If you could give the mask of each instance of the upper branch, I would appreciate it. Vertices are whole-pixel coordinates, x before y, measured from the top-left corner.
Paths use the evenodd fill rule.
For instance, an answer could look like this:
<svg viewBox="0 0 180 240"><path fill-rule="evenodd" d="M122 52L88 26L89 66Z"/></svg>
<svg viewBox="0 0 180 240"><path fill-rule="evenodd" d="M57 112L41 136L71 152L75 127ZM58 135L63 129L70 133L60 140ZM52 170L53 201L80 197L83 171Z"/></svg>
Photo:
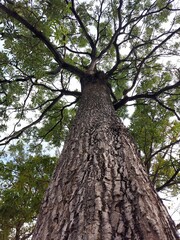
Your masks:
<svg viewBox="0 0 180 240"><path fill-rule="evenodd" d="M95 57L95 51L96 47L94 42L90 35L87 31L85 26L82 21L75 8L74 0L71 0L71 4L72 4L70 8L76 19L84 33L86 38L90 45L92 50L91 56L92 58ZM66 3L68 3L68 0L66 0Z"/></svg>
<svg viewBox="0 0 180 240"><path fill-rule="evenodd" d="M178 118L176 119L180 120L180 116L176 113L175 109L173 109L167 106L161 101L156 97L155 98L155 99L159 104L160 105L164 108L174 113L174 115Z"/></svg>
<svg viewBox="0 0 180 240"><path fill-rule="evenodd" d="M147 9L143 9L145 10L138 16L132 17L133 9L132 10L128 15L129 20L123 25L119 25L121 31L125 32L125 28L126 30L129 26L131 29L130 32L128 29L128 37L124 40L118 44L120 46L122 43L127 42L134 36L131 33L132 30L138 23L147 17L151 15L157 14L164 10L173 11L174 9L169 8L169 5L174 1L170 0L166 5L159 9L153 10L155 2ZM135 76L132 84L131 87L126 90L126 93L132 90L136 83L140 72L142 67L146 61L148 59L174 35L180 31L180 28L178 28L173 31L169 30L169 32L168 36L153 48L141 61L137 67L138 70L136 75ZM110 78L116 70L117 70L118 66L121 61L128 61L131 55L136 53L134 52L139 49L141 47L151 43L152 44L154 40L156 40L162 36L166 34L164 33L154 39L150 39L145 41L141 40L144 43L141 43L135 46L133 46L126 58L120 61L117 59L115 64L107 73L107 74ZM119 15L119 23L121 23L121 19Z"/></svg>
<svg viewBox="0 0 180 240"><path fill-rule="evenodd" d="M120 14L121 10L123 1L120 1L119 6L117 9L118 13L118 17L119 25L117 29L115 31L106 47L99 53L98 58L99 59L101 59L104 54L110 49L113 44L116 44L117 39L120 33L122 21L121 16L121 12ZM117 50L116 48L116 52L117 54Z"/></svg>
<svg viewBox="0 0 180 240"><path fill-rule="evenodd" d="M152 93L154 92L150 92L134 95L135 96L130 96L130 97L126 95L121 100L114 104L114 106L116 110L125 105L127 102L132 101L143 98L152 99L156 101L157 101L157 97L161 94L173 89L178 88L176 87L180 87L180 81L177 82L173 84L160 89L159 91ZM176 113L176 115L178 118L179 120L179 117ZM172 109L174 113L174 111L176 110ZM170 110L169 107L168 110Z"/></svg>
<svg viewBox="0 0 180 240"><path fill-rule="evenodd" d="M78 76L81 77L84 75L84 72L78 68L70 64L65 62L62 57L60 53L58 52L56 48L44 34L31 24L24 18L21 16L16 12L8 8L4 5L0 3L0 10L4 12L15 19L23 25L29 30L39 39L43 42L53 55L55 60L59 64L61 68L65 69L72 73L73 73Z"/></svg>
<svg viewBox="0 0 180 240"><path fill-rule="evenodd" d="M130 88L129 88L125 90L126 92L126 94L133 89L136 84L138 77L141 71L142 66L143 66L147 59L149 59L158 49L170 39L171 39L171 37L180 31L180 27L179 27L170 34L162 41L149 52L146 56L139 64L137 67L137 71L133 80L133 82Z"/></svg>
<svg viewBox="0 0 180 240"><path fill-rule="evenodd" d="M159 153L163 151L164 150L168 149L173 146L180 143L180 139L176 140L175 142L171 142L171 143L163 147L156 151L152 154L151 155L149 158L149 160L150 160Z"/></svg>
<svg viewBox="0 0 180 240"><path fill-rule="evenodd" d="M180 172L180 168L177 168L174 173L171 177L171 178L166 181L162 186L156 188L156 189L158 192L164 189L164 188L169 186L173 184L172 183L176 177L179 173Z"/></svg>

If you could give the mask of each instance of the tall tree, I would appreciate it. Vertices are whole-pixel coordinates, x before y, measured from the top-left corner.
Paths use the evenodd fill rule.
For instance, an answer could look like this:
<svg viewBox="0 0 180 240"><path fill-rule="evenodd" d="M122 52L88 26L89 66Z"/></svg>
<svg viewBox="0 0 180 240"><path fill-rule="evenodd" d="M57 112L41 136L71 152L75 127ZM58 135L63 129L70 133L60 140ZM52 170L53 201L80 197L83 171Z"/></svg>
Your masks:
<svg viewBox="0 0 180 240"><path fill-rule="evenodd" d="M165 57L179 56L179 42L177 37L180 33L178 1L172 0L142 1L136 0L118 1L114 0L84 1L64 0L40 1L13 1L5 0L0 2L1 18L1 33L4 49L1 53L1 106L2 119L1 129L7 136L2 136L1 145L7 144L12 140L18 138L24 133L29 133L33 127L37 137L47 139L51 134L54 143L60 143L70 128L61 156L43 202L34 233L33 239L156 239L178 239L174 225L151 183L148 176L154 170L152 178L159 188L175 185L179 182L179 173L180 167L171 151L170 160L165 153L179 142L177 131L179 127L174 117L179 120L178 109L178 101L180 81L178 67L164 62ZM132 102L136 107L132 122L132 129L137 138L139 147L143 154L146 170L144 170L134 141L118 117L127 115L126 106ZM166 131L170 131L168 126L174 127L173 132L166 142L161 145L161 129L166 126ZM162 172L162 161L164 167L168 162L172 170L170 174L166 175L168 179L157 178L158 174ZM67 108L76 103L78 108L75 120L69 124L74 111ZM72 90L71 85L78 81L82 91ZM12 129L7 125L12 116L17 120ZM146 128L152 121L148 119L154 120L157 130L153 132L153 127ZM71 96L75 98L69 103L63 96ZM139 130L136 124L139 120L143 125ZM161 120L160 116L165 116L164 122L156 123ZM35 128L40 121L44 123ZM144 132L144 141L140 138ZM59 133L63 134L57 138Z"/></svg>

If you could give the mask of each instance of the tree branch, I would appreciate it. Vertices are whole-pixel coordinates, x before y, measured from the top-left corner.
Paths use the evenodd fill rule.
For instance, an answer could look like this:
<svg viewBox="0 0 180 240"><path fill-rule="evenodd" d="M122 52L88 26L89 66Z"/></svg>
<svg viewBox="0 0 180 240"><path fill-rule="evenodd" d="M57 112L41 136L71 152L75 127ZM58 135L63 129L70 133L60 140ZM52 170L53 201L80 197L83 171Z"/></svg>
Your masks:
<svg viewBox="0 0 180 240"><path fill-rule="evenodd" d="M92 50L91 55L92 58L96 57L95 56L95 51L96 47L94 42L90 35L88 33L85 26L82 21L75 8L74 0L71 0L71 4L72 4L70 8L76 19L84 33L86 38L90 45ZM70 1L66 0L67 5L69 2Z"/></svg>
<svg viewBox="0 0 180 240"><path fill-rule="evenodd" d="M62 58L60 53L58 52L56 48L42 32L38 30L25 19L16 12L8 8L4 5L0 3L0 10L4 12L11 17L12 17L22 24L23 25L29 30L39 39L43 42L50 51L53 54L54 58L59 65L59 66L80 77L84 76L84 72L78 68L70 64L65 62Z"/></svg>
<svg viewBox="0 0 180 240"><path fill-rule="evenodd" d="M61 122L63 119L64 118L63 113L64 109L66 109L66 108L71 106L76 103L77 103L78 99L76 99L76 100L62 107L60 111L61 116L60 120L53 125L48 131L49 132L45 132L47 133L42 136L39 136L43 139L45 139L46 136L55 129L58 124L61 123Z"/></svg>
<svg viewBox="0 0 180 240"><path fill-rule="evenodd" d="M161 101L156 97L155 98L155 99L159 104L160 105L167 110L168 110L174 113L174 115L178 118L176 119L180 120L180 118L176 112L175 109L173 109L167 106Z"/></svg>
<svg viewBox="0 0 180 240"><path fill-rule="evenodd" d="M121 29L121 15L120 13L122 6L123 1L120 1L119 3L119 7L117 8L119 21L119 25L117 29L115 31L109 42L105 48L100 52L97 58L98 58L99 61L105 53L109 50L114 43L116 43L118 37ZM116 50L117 52L117 49Z"/></svg>
<svg viewBox="0 0 180 240"><path fill-rule="evenodd" d="M132 84L131 87L125 90L126 94L132 90L136 84L138 77L141 71L142 66L143 66L147 59L149 59L157 50L158 49L164 44L174 35L180 31L180 28L177 29L170 34L162 41L148 53L146 57L142 59L142 60L137 67L137 71L136 73Z"/></svg>
<svg viewBox="0 0 180 240"><path fill-rule="evenodd" d="M3 138L3 139L0 140L0 146L8 144L10 141L19 137L24 133L24 131L28 129L41 121L45 115L59 100L63 95L62 93L54 99L53 100L51 104L44 109L44 110L39 117L40 118L38 118L34 121L28 125L27 125L18 131L14 132L14 131L8 136Z"/></svg>
<svg viewBox="0 0 180 240"><path fill-rule="evenodd" d="M44 88L53 92L59 92L63 94L64 95L69 96L80 97L81 95L82 94L78 91L72 91L64 89L55 89L51 87L46 85L43 83L39 83L36 81L32 81L32 78L34 78L34 76L26 76L28 77L19 78L21 77L11 80L3 79L5 80L0 80L0 84L12 84L14 82L28 82L26 81L30 80L33 86L39 86Z"/></svg>
<svg viewBox="0 0 180 240"><path fill-rule="evenodd" d="M150 159L151 159L156 155L164 150L169 148L170 147L174 146L176 144L180 143L180 139L176 140L176 141L169 144L161 148L153 153L149 158Z"/></svg>
<svg viewBox="0 0 180 240"><path fill-rule="evenodd" d="M164 188L170 186L168 185L173 185L171 184L172 182L176 177L180 171L180 168L178 168L174 173L171 178L166 181L162 186L156 188L157 191L160 191L164 189Z"/></svg>
<svg viewBox="0 0 180 240"><path fill-rule="evenodd" d="M130 33L128 29L129 35L128 33L129 37L128 38L119 44L119 45L123 43L123 42L127 42L129 39L131 35L132 38L131 32L134 26L136 26L139 21L150 15L156 14L166 9L170 11L175 10L168 7L173 1L171 0L166 3L166 5L161 8L157 10L152 10L154 6L155 2L148 8L150 9L146 9L137 17L131 18L132 17L133 9L127 17L131 19L127 21L127 23L123 26L121 26L121 30L125 30L129 26L134 23L134 24L131 28ZM127 89L126 88L126 93L132 90L132 89L135 85L141 69L146 60L151 57L154 52L158 49L171 38L174 34L179 32L180 30L180 28L178 28L172 32L170 31L168 32L171 32L166 39L162 40L155 48L151 50L149 54L144 58L142 60L137 67L138 70L136 75L135 76L131 87ZM152 39L150 40L145 42L133 47L130 52L126 58L126 59L129 58L132 53L137 49L142 46L144 46L155 40L156 39ZM117 61L114 66L108 71L108 75L110 78L115 71L116 71L119 64ZM166 34L164 34L164 33L160 35L161 37ZM159 36L155 38L159 38ZM123 61L125 60L120 60Z"/></svg>
<svg viewBox="0 0 180 240"><path fill-rule="evenodd" d="M126 94L123 99L122 99L116 103L114 104L115 110L116 110L125 105L127 102L132 101L143 98L151 99L156 100L156 99L160 94L165 93L165 92L176 88L180 86L180 79L179 81L172 85L166 86L163 88L162 87L159 91L152 93L154 92L150 92L139 94L129 97Z"/></svg>

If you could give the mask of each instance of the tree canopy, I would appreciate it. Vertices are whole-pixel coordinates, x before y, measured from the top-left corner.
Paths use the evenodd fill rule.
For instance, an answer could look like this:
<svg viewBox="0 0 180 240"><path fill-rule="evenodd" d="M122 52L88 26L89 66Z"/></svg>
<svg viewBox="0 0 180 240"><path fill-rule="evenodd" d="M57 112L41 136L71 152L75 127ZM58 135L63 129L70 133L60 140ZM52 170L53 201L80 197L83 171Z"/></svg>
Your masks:
<svg viewBox="0 0 180 240"><path fill-rule="evenodd" d="M8 161L4 162L0 162L0 180L1 184L0 193L0 235L1 239L27 239L31 236L35 221L43 195L48 185L50 177L52 174L57 159L48 155L43 154L41 147L36 148L36 150L32 155L31 151L31 147L25 149L22 142L15 145L10 147L8 156Z"/></svg>
<svg viewBox="0 0 180 240"><path fill-rule="evenodd" d="M16 144L16 139L21 138L25 145L29 142L35 142L40 145L45 141L55 147L59 147L65 139L81 95L80 84L82 77L89 77L103 72L107 78L114 107L121 118L130 120L129 128L137 144L145 166L152 181L158 191L166 189L172 190L173 195L179 192L180 176L180 166L178 145L180 141L179 133L180 127L179 119L180 75L179 63L180 45L180 8L178 0L147 0L143 1L137 0L98 0L94 1L58 0L0 0L0 38L2 42L2 48L0 52L0 126L1 136L0 145L7 146L12 143ZM42 159L43 164L44 157L38 155L29 157L21 162L13 162L8 159L1 165L8 175L9 167L13 170L15 166L20 168L22 163L25 168L32 158ZM1 201L8 196L4 191ZM11 188L7 185L6 190L12 192ZM14 183L16 193L18 184ZM13 174L9 178L17 178ZM133 108L133 114L128 110Z"/></svg>

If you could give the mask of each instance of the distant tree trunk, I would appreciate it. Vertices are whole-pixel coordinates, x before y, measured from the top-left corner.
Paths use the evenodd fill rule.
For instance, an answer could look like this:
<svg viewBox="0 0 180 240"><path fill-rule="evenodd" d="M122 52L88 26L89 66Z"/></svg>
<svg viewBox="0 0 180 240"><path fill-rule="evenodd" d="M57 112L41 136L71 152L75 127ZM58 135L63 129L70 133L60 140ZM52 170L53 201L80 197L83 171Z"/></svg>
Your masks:
<svg viewBox="0 0 180 240"><path fill-rule="evenodd" d="M15 240L20 240L21 239L20 235L21 237L21 228L23 224L20 222L18 223L17 223L15 231L16 231L15 236Z"/></svg>
<svg viewBox="0 0 180 240"><path fill-rule="evenodd" d="M151 184L139 158L135 145L124 126L116 115L112 104L110 98L107 85L99 78L90 82L85 84L80 102L79 109L62 152L59 163L54 173L53 179L46 193L37 222L33 237L33 240L122 240L128 239L135 240L165 240L178 239L176 232L175 226L162 203Z"/></svg>

